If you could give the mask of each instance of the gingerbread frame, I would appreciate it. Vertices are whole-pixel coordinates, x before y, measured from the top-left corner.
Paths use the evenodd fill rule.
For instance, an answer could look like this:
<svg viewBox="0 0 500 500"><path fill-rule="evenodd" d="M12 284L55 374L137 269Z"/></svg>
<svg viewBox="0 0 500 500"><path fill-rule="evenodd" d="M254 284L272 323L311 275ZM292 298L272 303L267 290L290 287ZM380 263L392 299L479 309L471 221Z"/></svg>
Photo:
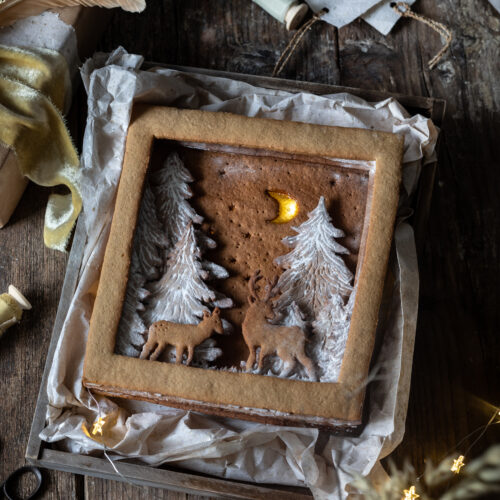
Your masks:
<svg viewBox="0 0 500 500"><path fill-rule="evenodd" d="M145 400L177 407L277 424L302 425L349 429L360 425L365 391L362 387L368 374L375 338L375 332L399 195L403 138L390 133L252 118L229 114L141 105L135 107L127 139L125 158L110 233L91 321L84 366L83 382L86 387L102 394ZM164 139L252 148L304 155L330 157L371 162L369 193L356 278L357 286L356 299L338 383L311 382L197 368L129 357L114 353L116 336L127 284L132 242L154 139Z"/></svg>

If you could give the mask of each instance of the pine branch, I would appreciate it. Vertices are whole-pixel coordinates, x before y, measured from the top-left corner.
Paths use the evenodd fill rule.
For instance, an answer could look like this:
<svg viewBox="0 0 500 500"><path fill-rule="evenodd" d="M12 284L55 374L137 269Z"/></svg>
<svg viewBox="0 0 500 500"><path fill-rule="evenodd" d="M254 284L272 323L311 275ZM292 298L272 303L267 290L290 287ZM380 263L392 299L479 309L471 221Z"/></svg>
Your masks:
<svg viewBox="0 0 500 500"><path fill-rule="evenodd" d="M408 490L413 485L421 500L469 500L486 497L488 495L500 494L500 445L496 444L490 447L484 454L463 467L461 471L457 474L451 471L451 466L455 457L447 457L436 466L428 461L423 476L418 476L413 466L406 461L402 469L398 469L394 463L390 463L389 480L377 490L367 477L359 477L349 485L365 498L369 500L398 500L402 498L404 490Z"/></svg>

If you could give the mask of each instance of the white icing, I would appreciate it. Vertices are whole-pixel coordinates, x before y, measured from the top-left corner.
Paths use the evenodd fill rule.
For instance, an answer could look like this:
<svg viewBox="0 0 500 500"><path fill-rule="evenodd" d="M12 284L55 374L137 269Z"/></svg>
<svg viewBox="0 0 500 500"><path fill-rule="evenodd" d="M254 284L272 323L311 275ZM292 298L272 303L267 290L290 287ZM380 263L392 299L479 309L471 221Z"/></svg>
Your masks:
<svg viewBox="0 0 500 500"><path fill-rule="evenodd" d="M309 219L297 228L293 228L297 235L288 237L283 240L286 245L292 247L292 251L275 259L275 263L285 269L278 281L278 286L282 294L276 302L276 310L282 314L282 324L296 325L306 330L306 322L312 325L314 334L307 345L306 352L314 361L319 371L319 380L323 382L332 382L337 380L345 348L354 301L352 282L353 276L341 257L336 254L347 254L348 250L334 240L345 235L343 231L333 226L325 205L324 198L321 197L317 206L309 215ZM344 306L344 298L350 296L350 300Z"/></svg>
<svg viewBox="0 0 500 500"><path fill-rule="evenodd" d="M207 235L200 230L195 229L195 233L197 241L201 249L204 251L208 249L213 249L217 247L216 242Z"/></svg>
<svg viewBox="0 0 500 500"><path fill-rule="evenodd" d="M160 280L152 284L151 289L152 294L150 298L151 308L145 313L149 324L161 320L172 321L177 323L190 324L198 323L204 311L210 311L205 304L213 302L216 298L214 292L205 283L209 273L203 269L200 260L201 253L196 241L193 227L190 223L168 256L166 272Z"/></svg>
<svg viewBox="0 0 500 500"><path fill-rule="evenodd" d="M225 279L229 277L228 271L223 267L219 265L212 262L206 261L202 261L201 264L203 269L208 272L209 278L218 279Z"/></svg>
<svg viewBox="0 0 500 500"><path fill-rule="evenodd" d="M187 183L193 182L193 178L182 162L177 152L171 152L167 157L161 169L154 173L153 178L154 191L157 199L157 205L164 228L165 235L169 242L169 250L179 240L189 222L200 223L203 221L203 217L199 216L186 200L192 197L192 192Z"/></svg>
<svg viewBox="0 0 500 500"><path fill-rule="evenodd" d="M283 311L283 319L278 323L287 326L297 326L304 330L307 326L307 322L306 322L302 313L296 302L292 301L290 305Z"/></svg>
<svg viewBox="0 0 500 500"><path fill-rule="evenodd" d="M312 324L314 332L317 337L318 341L313 343L313 356L317 361L320 373L320 382L336 382L339 375L349 331L350 323L354 303L355 291L350 296L348 302L344 306L344 301L339 294L330 295L328 299L327 304L319 313L316 320Z"/></svg>
<svg viewBox="0 0 500 500"><path fill-rule="evenodd" d="M167 247L168 241L166 237L156 213L155 201L155 197L148 182L146 183L137 222L132 253L132 261L137 263L139 269L146 281L158 279L163 263L163 253L161 250Z"/></svg>
<svg viewBox="0 0 500 500"><path fill-rule="evenodd" d="M156 214L154 195L148 183L146 182L139 212L132 248L131 262L125 298L123 306L121 319L119 324L115 349L117 353L137 357L145 340L143 335L147 329L141 314L145 310L143 302L148 296L149 292L145 287L146 281L158 277L160 269L163 265L162 255L167 242L163 234L161 226Z"/></svg>
<svg viewBox="0 0 500 500"><path fill-rule="evenodd" d="M210 369L210 362L212 362L222 355L222 350L216 346L216 342L215 339L209 338L194 348L194 354L191 366L202 368ZM174 346L167 346L162 355L162 359L174 364L176 360L176 350ZM184 362L187 358L187 351L183 355Z"/></svg>

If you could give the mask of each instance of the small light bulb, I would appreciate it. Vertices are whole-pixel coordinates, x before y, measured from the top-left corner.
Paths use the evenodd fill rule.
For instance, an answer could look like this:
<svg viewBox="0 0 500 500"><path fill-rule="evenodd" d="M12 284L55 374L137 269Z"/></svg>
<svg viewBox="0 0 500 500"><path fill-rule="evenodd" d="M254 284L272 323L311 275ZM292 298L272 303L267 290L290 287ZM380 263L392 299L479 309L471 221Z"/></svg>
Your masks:
<svg viewBox="0 0 500 500"><path fill-rule="evenodd" d="M99 417L97 421L93 424L92 433L94 435L96 435L98 432L101 436L103 433L102 429L105 422L105 418L101 417Z"/></svg>
<svg viewBox="0 0 500 500"><path fill-rule="evenodd" d="M415 486L412 486L408 489L410 490L404 490L404 498L403 496L402 500L414 500L420 497L421 496L417 494L415 488Z"/></svg>
<svg viewBox="0 0 500 500"><path fill-rule="evenodd" d="M459 474L460 471L463 466L465 465L464 460L465 456L461 455L456 459L454 459L453 464L450 470L456 474Z"/></svg>

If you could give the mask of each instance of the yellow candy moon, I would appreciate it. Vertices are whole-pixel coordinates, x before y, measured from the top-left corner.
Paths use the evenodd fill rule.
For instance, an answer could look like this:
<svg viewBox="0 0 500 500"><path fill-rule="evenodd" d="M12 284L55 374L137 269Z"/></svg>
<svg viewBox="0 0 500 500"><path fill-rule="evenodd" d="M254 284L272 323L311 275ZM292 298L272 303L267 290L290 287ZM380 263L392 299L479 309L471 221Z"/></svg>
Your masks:
<svg viewBox="0 0 500 500"><path fill-rule="evenodd" d="M272 191L268 190L267 194L278 202L279 208L278 216L269 222L276 224L283 224L291 221L298 215L299 211L299 207L298 203L295 199L285 192L281 191Z"/></svg>

